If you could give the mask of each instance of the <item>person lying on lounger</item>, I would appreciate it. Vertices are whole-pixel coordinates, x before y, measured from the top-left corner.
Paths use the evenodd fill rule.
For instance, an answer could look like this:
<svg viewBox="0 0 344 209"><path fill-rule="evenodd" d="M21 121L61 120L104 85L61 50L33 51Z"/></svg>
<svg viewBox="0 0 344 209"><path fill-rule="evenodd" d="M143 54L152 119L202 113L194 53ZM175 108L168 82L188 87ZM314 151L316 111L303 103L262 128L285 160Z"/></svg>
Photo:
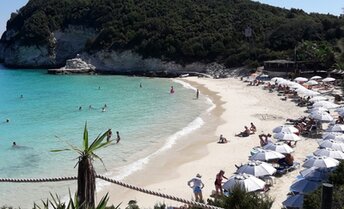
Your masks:
<svg viewBox="0 0 344 209"><path fill-rule="evenodd" d="M235 136L244 137L248 137L249 136L251 132L248 128L247 126L243 127L246 129L242 132L240 132L240 133L235 135Z"/></svg>

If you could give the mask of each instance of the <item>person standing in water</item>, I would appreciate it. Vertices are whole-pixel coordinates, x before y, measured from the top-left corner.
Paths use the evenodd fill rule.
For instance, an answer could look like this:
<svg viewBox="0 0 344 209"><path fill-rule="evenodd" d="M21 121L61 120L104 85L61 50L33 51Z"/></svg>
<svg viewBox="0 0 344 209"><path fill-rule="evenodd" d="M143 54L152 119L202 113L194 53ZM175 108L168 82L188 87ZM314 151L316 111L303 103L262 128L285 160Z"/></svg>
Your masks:
<svg viewBox="0 0 344 209"><path fill-rule="evenodd" d="M170 94L173 94L174 92L174 87L172 85L170 89Z"/></svg>
<svg viewBox="0 0 344 209"><path fill-rule="evenodd" d="M140 81L140 88L142 88L142 83Z"/></svg>
<svg viewBox="0 0 344 209"><path fill-rule="evenodd" d="M117 136L117 140L116 143L119 143L120 139L119 131L116 131Z"/></svg>
<svg viewBox="0 0 344 209"><path fill-rule="evenodd" d="M111 141L110 140L112 136L112 132L111 129L109 129L107 135L107 141Z"/></svg>

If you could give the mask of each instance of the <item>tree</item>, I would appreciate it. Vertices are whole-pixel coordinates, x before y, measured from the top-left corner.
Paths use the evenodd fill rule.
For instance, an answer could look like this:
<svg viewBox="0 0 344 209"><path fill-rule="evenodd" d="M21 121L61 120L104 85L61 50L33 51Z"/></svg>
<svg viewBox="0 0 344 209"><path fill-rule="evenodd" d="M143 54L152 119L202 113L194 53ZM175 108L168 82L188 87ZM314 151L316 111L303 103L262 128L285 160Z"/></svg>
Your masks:
<svg viewBox="0 0 344 209"><path fill-rule="evenodd" d="M102 159L97 155L96 156L95 151L105 147L110 144L112 140L108 141L104 140L108 134L109 130L104 133L100 135L89 145L89 140L87 127L87 123L85 123L84 131L83 136L83 145L81 149L76 147L73 145L69 144L70 148L59 150L52 150L52 152L69 151L76 151L79 155L77 165L78 163L78 174L77 195L77 199L81 209L86 209L95 208L95 199L94 197L96 189L96 184L95 179L96 173L93 166L92 162L94 159L98 159L103 163Z"/></svg>

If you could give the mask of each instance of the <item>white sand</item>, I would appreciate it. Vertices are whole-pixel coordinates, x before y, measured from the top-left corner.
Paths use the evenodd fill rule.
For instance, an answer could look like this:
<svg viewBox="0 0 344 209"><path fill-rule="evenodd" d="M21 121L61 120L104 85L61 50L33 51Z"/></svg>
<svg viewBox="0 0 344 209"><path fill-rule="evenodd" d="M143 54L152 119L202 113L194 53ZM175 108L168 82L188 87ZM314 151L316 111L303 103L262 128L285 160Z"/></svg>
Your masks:
<svg viewBox="0 0 344 209"><path fill-rule="evenodd" d="M212 79L190 77L183 80L200 89L201 95L207 94L218 106L204 117L206 123L202 128L180 139L171 150L150 161L145 168L126 178L125 182L151 190L160 192L191 200L193 196L192 190L185 183L199 172L205 185L203 191L204 199L208 199L214 187L215 176L221 168L225 172L225 176L229 177L236 171L235 164L239 165L246 162L252 148L259 145L259 140L258 136L261 132L270 133L274 127L284 124L286 118L297 118L306 114L303 108L297 107L292 101L281 101L275 92L271 93L259 87L248 86L243 82L233 78L216 80ZM129 200L136 200L141 208L152 208L156 202L179 207L180 203L133 191L116 185L111 185L98 194L99 199L106 192L110 192L110 203L116 205L122 202L122 207L126 206ZM277 209L282 207L281 202L286 199L286 195L289 191L289 187L296 178L300 170L296 170L287 174L280 178L276 178L276 182L268 193L275 201L272 208ZM295 161L302 163L306 156L316 150L317 144L314 139L305 139L297 143L294 156ZM251 121L257 126L257 133L246 138L234 137L235 133L242 131L245 125L249 126ZM221 133L231 142L226 144L220 144L216 143Z"/></svg>

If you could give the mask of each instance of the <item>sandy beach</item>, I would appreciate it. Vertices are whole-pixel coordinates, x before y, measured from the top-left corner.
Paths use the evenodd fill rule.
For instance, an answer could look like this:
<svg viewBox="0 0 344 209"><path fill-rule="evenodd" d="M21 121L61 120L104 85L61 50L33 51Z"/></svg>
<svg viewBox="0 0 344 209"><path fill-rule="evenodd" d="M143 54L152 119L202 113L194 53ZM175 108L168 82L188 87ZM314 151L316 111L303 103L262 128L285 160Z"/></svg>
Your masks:
<svg viewBox="0 0 344 209"><path fill-rule="evenodd" d="M297 107L292 101L283 101L275 94L262 89L262 86L250 86L236 78L218 79L212 79L191 77L182 79L200 90L200 96L207 95L216 105L215 109L201 116L205 123L201 128L188 135L181 137L173 147L173 148L153 159L141 170L124 179L124 182L148 189L191 200L193 196L192 190L187 186L187 182L199 172L202 176L202 180L205 185L203 192L204 199L208 199L214 187L215 176L221 169L225 171L225 176L230 177L236 170L235 164L247 163L252 147L259 146L258 134L263 133L271 133L273 128L284 124L287 118L297 118L303 115L307 115L304 108ZM170 206L180 206L180 203L141 193L115 185L105 187L97 196L99 200L107 191L110 195L110 203L117 205L122 202L121 207L125 207L130 200L136 200L140 208L152 208L157 203L164 203ZM272 209L282 208L282 201L286 200L286 195L289 191L289 187L299 174L300 168L277 179L268 193L275 200ZM302 164L306 156L316 150L317 144L315 140L302 138L295 148L294 159ZM249 126L252 121L257 127L257 133L246 138L234 137L236 133L243 131L245 125ZM224 135L230 142L226 144L217 144L220 134Z"/></svg>

